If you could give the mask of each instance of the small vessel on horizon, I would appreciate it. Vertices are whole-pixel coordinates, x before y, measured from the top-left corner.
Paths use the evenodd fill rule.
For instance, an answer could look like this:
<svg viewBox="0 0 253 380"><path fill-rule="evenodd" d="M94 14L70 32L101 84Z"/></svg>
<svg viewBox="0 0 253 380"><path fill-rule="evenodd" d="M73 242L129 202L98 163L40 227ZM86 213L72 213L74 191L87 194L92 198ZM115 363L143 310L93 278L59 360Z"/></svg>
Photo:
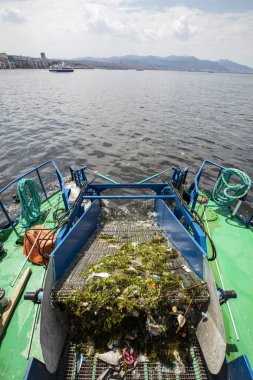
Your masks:
<svg viewBox="0 0 253 380"><path fill-rule="evenodd" d="M54 65L50 67L49 68L49 72L72 72L75 70L70 66L65 65L64 61L62 64Z"/></svg>

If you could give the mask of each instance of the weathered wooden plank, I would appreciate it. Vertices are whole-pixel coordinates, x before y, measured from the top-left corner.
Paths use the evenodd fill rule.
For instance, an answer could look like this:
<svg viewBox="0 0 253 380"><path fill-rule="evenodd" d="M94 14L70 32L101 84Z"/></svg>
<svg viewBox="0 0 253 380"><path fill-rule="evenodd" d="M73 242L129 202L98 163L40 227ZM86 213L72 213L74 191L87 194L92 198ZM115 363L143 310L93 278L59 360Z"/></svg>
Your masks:
<svg viewBox="0 0 253 380"><path fill-rule="evenodd" d="M24 273L18 283L10 299L9 304L0 319L0 338L3 333L14 311L19 298L31 274L31 268L28 268Z"/></svg>

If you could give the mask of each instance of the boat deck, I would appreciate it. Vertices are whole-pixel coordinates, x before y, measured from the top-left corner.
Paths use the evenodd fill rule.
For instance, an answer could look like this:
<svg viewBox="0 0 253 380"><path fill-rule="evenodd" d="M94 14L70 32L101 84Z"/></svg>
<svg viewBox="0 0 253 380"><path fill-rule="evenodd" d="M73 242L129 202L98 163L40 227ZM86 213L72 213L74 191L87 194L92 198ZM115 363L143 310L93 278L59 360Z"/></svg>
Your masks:
<svg viewBox="0 0 253 380"><path fill-rule="evenodd" d="M23 379L25 374L28 362L28 358L33 357L43 361L40 345L39 334L40 325L39 320L39 309L37 315L38 317L35 324L34 334L31 346L30 354L28 356L28 350L32 327L37 307L30 301L23 300L24 293L28 291L34 292L42 286L45 272L45 268L42 266L35 265L28 261L22 271L14 286L11 286L15 278L26 258L23 252L23 245L16 245L17 237L15 231L12 231L8 238L4 243L4 247L6 250L6 254L0 262L0 287L5 289L7 298L11 297L22 275L27 268L31 268L32 273L20 297L13 314L5 331L0 339L0 379ZM41 210L44 215L36 224L44 224L45 218L47 218L46 227L53 228L56 224L53 215L54 210L52 207L63 207L61 201L61 193L57 193L49 198L42 205ZM19 224L15 227L17 234L24 235L24 229Z"/></svg>
<svg viewBox="0 0 253 380"><path fill-rule="evenodd" d="M238 217L232 217L232 212L227 208L222 208L209 199L205 213L203 215L203 219L207 227L207 231L209 230L217 251L217 258L214 262L210 262L217 284L226 290L235 290L237 294L238 298L229 300L229 307L227 303L221 307L224 320L227 342L227 359L229 362L243 354L246 354L251 364L253 363L253 325L252 321L253 309L253 262L252 258L253 250L253 227L247 228ZM203 206L199 206L199 214L203 214ZM233 317L235 329L233 325L232 319ZM231 315L229 311L230 306Z"/></svg>

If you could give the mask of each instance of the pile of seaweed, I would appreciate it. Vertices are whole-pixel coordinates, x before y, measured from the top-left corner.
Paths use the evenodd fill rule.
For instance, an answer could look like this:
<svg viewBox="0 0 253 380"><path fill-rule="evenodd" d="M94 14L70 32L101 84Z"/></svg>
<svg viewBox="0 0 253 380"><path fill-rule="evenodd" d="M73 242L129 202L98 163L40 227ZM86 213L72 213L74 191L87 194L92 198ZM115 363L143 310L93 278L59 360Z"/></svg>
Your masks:
<svg viewBox="0 0 253 380"><path fill-rule="evenodd" d="M90 357L97 352L105 352L112 347L116 347L120 350L126 347L130 347L140 354L145 355L151 362L159 360L170 365L179 359L188 362L190 348L189 339L190 324L186 316L192 302L191 292L186 294L182 281L174 269L172 263L178 256L178 252L168 245L168 241L162 236L144 243L131 243L123 244L114 252L107 255L87 268L83 274L86 280L83 288L70 293L64 303L72 319L72 339L79 344L80 350ZM173 294L177 294L177 301L173 301ZM199 290L193 289L192 297Z"/></svg>

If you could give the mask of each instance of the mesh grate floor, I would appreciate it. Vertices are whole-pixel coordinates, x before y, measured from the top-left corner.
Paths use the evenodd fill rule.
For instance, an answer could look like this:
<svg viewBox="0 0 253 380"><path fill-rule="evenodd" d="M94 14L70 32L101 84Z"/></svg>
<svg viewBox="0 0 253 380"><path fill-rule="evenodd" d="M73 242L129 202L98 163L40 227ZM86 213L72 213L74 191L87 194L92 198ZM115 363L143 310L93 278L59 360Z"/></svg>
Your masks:
<svg viewBox="0 0 253 380"><path fill-rule="evenodd" d="M76 258L68 272L64 275L63 279L57 285L52 295L52 301L56 303L63 302L70 293L75 289L82 288L85 284L85 279L82 274L86 266L96 261L104 255L115 252L123 243L136 242L143 243L163 236L162 230L155 226L148 226L135 224L133 220L133 223L124 224L118 223L119 224L111 223L101 227L97 230ZM134 370L125 374L124 380L172 380L206 380L207 378L204 362L200 349L195 337L193 336L190 348L191 358L191 363L178 373L165 367L160 363L155 364L146 362L139 362ZM62 380L102 380L104 371L109 368L107 364L99 360L95 357L86 359L82 364L79 373L76 373L78 358L75 344L70 343L65 346L65 350L61 359L58 372L58 378ZM183 281L183 285L185 288L201 284L201 281L195 273L191 271L186 261L180 256L169 264L172 270L177 271ZM194 298L193 302L198 303L207 302L209 297L207 290L203 286L203 291ZM171 301L177 300L177 294L173 293L168 297ZM170 241L161 244L171 247ZM119 376L106 378L114 379L121 378Z"/></svg>
<svg viewBox="0 0 253 380"><path fill-rule="evenodd" d="M123 244L133 242L143 243L164 236L162 230L155 226L150 227L131 223L119 224L111 223L98 228L81 252L77 256L73 262L68 272L65 274L52 293L52 302L54 303L63 302L71 292L84 286L86 280L82 275L86 267L96 261L104 255L115 252ZM187 288L201 284L201 281L197 275L192 271L190 269L186 261L180 256L171 262L170 263L170 269L176 271L183 281L183 287ZM203 291L196 295L192 303L207 302L209 297L208 292L204 286ZM177 301L177 294L173 291L168 297L171 301L173 300ZM171 245L169 241L161 244L171 247Z"/></svg>
<svg viewBox="0 0 253 380"><path fill-rule="evenodd" d="M123 380L201 380L207 380L208 378L205 364L198 344L195 338L193 339L190 350L191 356L191 362L189 366L185 367L183 371L177 373L168 367L164 367L162 363L158 363L138 362L134 370L135 371L130 371L124 376ZM78 374L76 369L78 358L76 353L75 344L69 344L65 350L63 355L58 374L58 379L65 380L91 380L102 379L104 371L110 367L108 365L95 357L86 359L82 364ZM113 377L109 377L109 379L116 379L121 377Z"/></svg>

